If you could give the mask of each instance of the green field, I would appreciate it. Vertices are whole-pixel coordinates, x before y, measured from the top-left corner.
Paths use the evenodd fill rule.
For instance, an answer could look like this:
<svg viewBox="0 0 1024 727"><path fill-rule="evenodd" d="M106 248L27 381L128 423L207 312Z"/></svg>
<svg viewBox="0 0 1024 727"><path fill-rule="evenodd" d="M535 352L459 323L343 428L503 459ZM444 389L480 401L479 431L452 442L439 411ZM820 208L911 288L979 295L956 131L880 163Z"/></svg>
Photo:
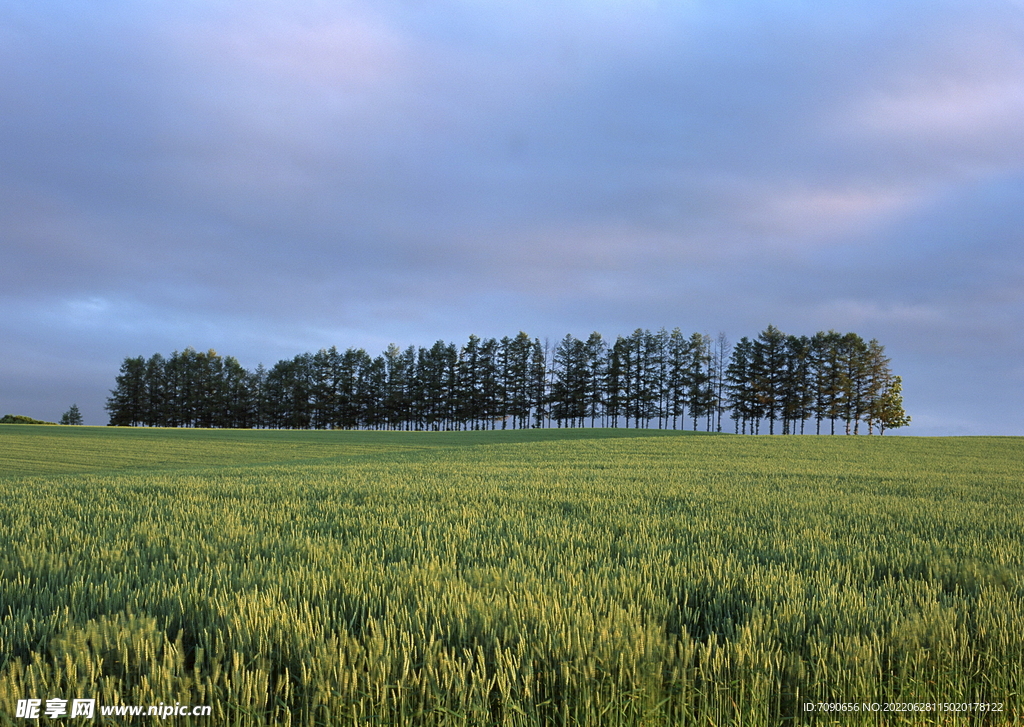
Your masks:
<svg viewBox="0 0 1024 727"><path fill-rule="evenodd" d="M17 700L96 698L98 705L210 705L211 717L171 717L165 724L228 725L1024 725L1024 443L1022 438L761 437L586 429L471 433L171 430L3 425L0 429L0 724L36 724L15 716ZM806 712L803 703L856 704L857 712ZM933 711L864 711L870 704L933 705ZM152 724L155 718L101 717L91 724ZM49 724L90 724L86 719L60 717Z"/></svg>

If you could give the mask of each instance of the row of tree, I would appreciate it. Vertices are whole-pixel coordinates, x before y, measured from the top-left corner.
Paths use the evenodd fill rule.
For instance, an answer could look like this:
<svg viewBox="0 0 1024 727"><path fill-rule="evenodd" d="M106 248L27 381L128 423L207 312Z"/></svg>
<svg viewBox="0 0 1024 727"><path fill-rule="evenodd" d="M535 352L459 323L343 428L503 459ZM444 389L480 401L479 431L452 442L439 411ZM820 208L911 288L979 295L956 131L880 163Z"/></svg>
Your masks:
<svg viewBox="0 0 1024 727"><path fill-rule="evenodd" d="M743 338L733 347L725 337L639 329L610 343L596 332L584 340L568 335L552 347L524 333L500 339L471 336L463 346L439 341L429 348L391 346L374 358L362 349L321 349L248 372L234 357L193 350L125 359L107 403L111 426L435 430L594 426L721 430L724 416L733 419L735 432L804 433L813 420L815 433L835 433L837 425L848 434L883 432L910 423L902 407L901 378L892 374L883 346L852 333L820 332L811 337L786 335L771 325L755 339Z"/></svg>

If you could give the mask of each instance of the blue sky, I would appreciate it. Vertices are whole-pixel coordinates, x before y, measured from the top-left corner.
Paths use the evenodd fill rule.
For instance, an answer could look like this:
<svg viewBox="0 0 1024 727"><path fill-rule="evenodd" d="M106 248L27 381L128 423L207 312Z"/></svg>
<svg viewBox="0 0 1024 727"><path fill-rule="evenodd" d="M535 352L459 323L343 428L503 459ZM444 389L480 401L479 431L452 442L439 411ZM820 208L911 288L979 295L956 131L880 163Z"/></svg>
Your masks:
<svg viewBox="0 0 1024 727"><path fill-rule="evenodd" d="M103 405L123 357L194 347L236 356L247 368L331 345L381 351L389 342L420 345L526 332L543 339L600 332L609 338L642 327L754 336L770 323L794 335L834 329L881 340L903 380L910 435L1024 434L1024 2L765 2L621 0L566 2L52 2L0 1L0 411L55 420L75 401L90 424L106 423Z"/></svg>

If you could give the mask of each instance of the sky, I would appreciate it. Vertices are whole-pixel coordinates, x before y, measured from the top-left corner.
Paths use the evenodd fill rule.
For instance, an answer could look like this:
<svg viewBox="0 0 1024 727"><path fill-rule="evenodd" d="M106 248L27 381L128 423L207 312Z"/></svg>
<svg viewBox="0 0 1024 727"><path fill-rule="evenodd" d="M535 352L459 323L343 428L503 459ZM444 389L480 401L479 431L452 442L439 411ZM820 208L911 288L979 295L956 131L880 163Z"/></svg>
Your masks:
<svg viewBox="0 0 1024 727"><path fill-rule="evenodd" d="M476 0L392 1L0 0L0 411L55 421L75 402L89 425L108 422L103 407L123 358L193 348L235 356L247 369L329 346L364 348L374 356L392 342L405 346L527 333L544 340L599 331L608 339L642 328L754 337L770 324L798 336L833 329L880 340L902 382L911 435L1024 435L1024 0Z"/></svg>

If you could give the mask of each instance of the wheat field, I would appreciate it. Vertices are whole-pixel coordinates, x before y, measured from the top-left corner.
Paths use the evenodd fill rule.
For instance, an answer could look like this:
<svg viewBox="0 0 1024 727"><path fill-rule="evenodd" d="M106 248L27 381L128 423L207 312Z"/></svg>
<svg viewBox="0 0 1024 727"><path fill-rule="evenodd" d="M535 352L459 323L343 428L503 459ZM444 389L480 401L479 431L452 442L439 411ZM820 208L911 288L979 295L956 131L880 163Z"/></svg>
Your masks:
<svg viewBox="0 0 1024 727"><path fill-rule="evenodd" d="M0 725L30 724L15 715L18 700L95 698L100 705L177 703L212 707L209 717L175 717L170 723L205 725L1022 725L1024 715L1024 440L1017 438L753 437L632 430L555 430L443 433L178 430L0 425ZM132 719L96 714L92 724L128 724ZM42 717L40 724L79 724L87 720Z"/></svg>

